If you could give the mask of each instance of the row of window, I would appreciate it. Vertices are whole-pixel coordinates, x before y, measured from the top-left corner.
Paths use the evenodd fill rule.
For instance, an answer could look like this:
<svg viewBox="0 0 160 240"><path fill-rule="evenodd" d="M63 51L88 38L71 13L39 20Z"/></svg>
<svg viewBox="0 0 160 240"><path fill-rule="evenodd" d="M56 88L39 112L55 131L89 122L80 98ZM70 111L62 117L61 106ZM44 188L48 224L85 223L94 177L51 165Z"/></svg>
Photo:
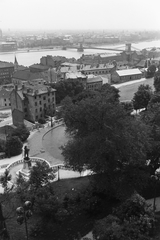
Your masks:
<svg viewBox="0 0 160 240"><path fill-rule="evenodd" d="M48 96L52 95L53 97L54 93L55 92L48 92ZM39 99L41 99L41 95L37 95L39 96L35 96L35 100L36 99L39 97ZM46 100L46 96L43 96L43 100Z"/></svg>
<svg viewBox="0 0 160 240"><path fill-rule="evenodd" d="M39 101L39 104L40 105L42 105L42 101ZM39 105L38 104L37 102L35 102L35 106ZM52 102L54 102L54 96L52 99ZM51 102L49 98L48 101L49 104Z"/></svg>
<svg viewBox="0 0 160 240"><path fill-rule="evenodd" d="M99 71L98 72L96 71L87 72L89 71L84 72L84 74L108 74L110 72L106 70L104 71Z"/></svg>

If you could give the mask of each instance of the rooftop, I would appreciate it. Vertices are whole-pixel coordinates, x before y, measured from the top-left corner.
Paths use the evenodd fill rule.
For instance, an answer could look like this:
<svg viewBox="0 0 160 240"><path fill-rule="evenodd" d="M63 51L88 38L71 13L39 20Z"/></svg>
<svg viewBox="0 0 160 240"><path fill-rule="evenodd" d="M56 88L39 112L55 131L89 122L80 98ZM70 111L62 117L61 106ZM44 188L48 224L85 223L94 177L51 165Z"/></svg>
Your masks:
<svg viewBox="0 0 160 240"><path fill-rule="evenodd" d="M14 64L12 63L0 61L0 68L3 68L14 67Z"/></svg>
<svg viewBox="0 0 160 240"><path fill-rule="evenodd" d="M140 70L136 68L137 69L129 69L119 70L115 72L120 76L125 76L138 74L142 74Z"/></svg>
<svg viewBox="0 0 160 240"><path fill-rule="evenodd" d="M102 82L103 84L103 80L101 76L88 75L87 82L88 83Z"/></svg>
<svg viewBox="0 0 160 240"><path fill-rule="evenodd" d="M39 73L31 73L29 69L24 70L17 71L13 74L13 78L20 79L18 80L23 80L27 81L40 78L43 78L43 74L38 72Z"/></svg>
<svg viewBox="0 0 160 240"><path fill-rule="evenodd" d="M10 97L10 95L11 91L5 89L1 89L0 92L0 98L2 98L6 99Z"/></svg>
<svg viewBox="0 0 160 240"><path fill-rule="evenodd" d="M86 79L86 76L80 72L68 72L70 73L66 73L66 79L76 79L81 78Z"/></svg>
<svg viewBox="0 0 160 240"><path fill-rule="evenodd" d="M43 70L48 70L49 68L50 67L39 64L34 64L28 67L30 67L31 68Z"/></svg>

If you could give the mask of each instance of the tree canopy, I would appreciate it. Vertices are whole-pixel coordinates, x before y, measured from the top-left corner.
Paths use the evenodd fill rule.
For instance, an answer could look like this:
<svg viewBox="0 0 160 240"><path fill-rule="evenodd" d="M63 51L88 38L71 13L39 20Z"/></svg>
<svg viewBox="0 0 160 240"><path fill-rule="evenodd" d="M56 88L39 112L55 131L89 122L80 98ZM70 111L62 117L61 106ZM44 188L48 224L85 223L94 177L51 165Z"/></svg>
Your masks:
<svg viewBox="0 0 160 240"><path fill-rule="evenodd" d="M51 85L53 88L57 90L56 93L56 103L58 104L67 96L73 97L78 94L84 90L84 88L83 84L78 81L79 80L75 81L63 80L65 81L60 81L56 83L52 83Z"/></svg>
<svg viewBox="0 0 160 240"><path fill-rule="evenodd" d="M22 149L23 145L19 138L20 137L14 136L13 137L9 137L6 142L5 151L6 155L9 157L18 155L22 153Z"/></svg>
<svg viewBox="0 0 160 240"><path fill-rule="evenodd" d="M102 94L93 99L88 98L77 103L73 104L71 100L68 99L66 104L63 106L64 116L64 121L66 125L66 130L70 133L71 137L70 141L66 145L62 147L66 163L76 170L80 171L84 168L90 169L94 172L101 174L105 173L111 175L118 169L119 169L127 164L137 165L141 165L145 164L146 158L146 151L149 147L149 130L143 122L128 115L122 106L116 102L115 103L108 101L108 97Z"/></svg>
<svg viewBox="0 0 160 240"><path fill-rule="evenodd" d="M151 98L152 94L152 88L148 85L142 85L144 84L140 85L137 92L135 93L132 102L133 100L133 106L135 110L144 108L146 109Z"/></svg>
<svg viewBox="0 0 160 240"><path fill-rule="evenodd" d="M154 87L156 92L159 92L160 90L160 67L159 67L157 72L155 73L154 80Z"/></svg>
<svg viewBox="0 0 160 240"><path fill-rule="evenodd" d="M27 128L23 123L22 125L20 125L15 129L14 130L12 134L12 136L16 136L20 138L19 139L23 142L25 142L29 136L30 134L29 130Z"/></svg>

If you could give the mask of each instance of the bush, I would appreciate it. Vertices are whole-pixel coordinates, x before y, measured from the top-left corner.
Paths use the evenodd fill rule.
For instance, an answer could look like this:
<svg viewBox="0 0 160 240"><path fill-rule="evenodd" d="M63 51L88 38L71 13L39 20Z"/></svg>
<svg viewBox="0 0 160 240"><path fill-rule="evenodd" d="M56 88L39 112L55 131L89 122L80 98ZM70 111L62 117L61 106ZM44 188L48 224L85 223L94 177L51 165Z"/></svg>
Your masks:
<svg viewBox="0 0 160 240"><path fill-rule="evenodd" d="M137 194L135 194L130 198L128 199L123 203L116 209L113 211L113 215L109 215L105 218L101 220L97 221L97 222L94 228L93 233L95 237L95 239L103 240L107 239L118 240L124 240L122 239L129 240L138 240L136 239L143 240L149 240L151 235L154 228L154 224L155 222L153 210L151 208L146 202L144 198Z"/></svg>
<svg viewBox="0 0 160 240"><path fill-rule="evenodd" d="M43 118L40 118L38 121L38 123L43 124L47 123L45 122L47 121Z"/></svg>
<svg viewBox="0 0 160 240"><path fill-rule="evenodd" d="M20 138L19 139L23 142L25 142L29 136L30 134L29 129L28 131L27 127L23 124L19 126L13 131L12 136L16 136Z"/></svg>
<svg viewBox="0 0 160 240"><path fill-rule="evenodd" d="M16 136L11 136L13 137L8 138L6 142L5 151L6 155L9 157L18 155L22 153L22 149L23 145L20 139Z"/></svg>

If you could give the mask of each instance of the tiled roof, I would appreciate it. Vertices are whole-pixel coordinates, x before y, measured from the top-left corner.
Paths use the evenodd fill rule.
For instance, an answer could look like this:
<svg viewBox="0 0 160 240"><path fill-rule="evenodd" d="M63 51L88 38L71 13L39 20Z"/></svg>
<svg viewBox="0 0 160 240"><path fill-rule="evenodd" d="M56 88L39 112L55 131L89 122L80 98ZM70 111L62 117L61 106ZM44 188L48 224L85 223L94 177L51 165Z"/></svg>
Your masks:
<svg viewBox="0 0 160 240"><path fill-rule="evenodd" d="M138 69L124 69L126 70L122 70L116 71L119 76L125 76L138 74L142 74L140 70Z"/></svg>
<svg viewBox="0 0 160 240"><path fill-rule="evenodd" d="M43 74L41 73L31 73L29 70L29 69L25 70L17 71L13 74L13 78L15 78L21 80L27 80L25 81L41 78L43 78Z"/></svg>
<svg viewBox="0 0 160 240"><path fill-rule="evenodd" d="M14 67L14 64L12 63L0 61L0 68L3 68Z"/></svg>
<svg viewBox="0 0 160 240"><path fill-rule="evenodd" d="M3 89L1 90L0 91L0 98L6 99L10 97L10 95L11 91L10 91Z"/></svg>
<svg viewBox="0 0 160 240"><path fill-rule="evenodd" d="M101 76L94 76L96 77L90 76L92 77L88 76L87 81L87 83L102 82L103 82L103 80Z"/></svg>
<svg viewBox="0 0 160 240"><path fill-rule="evenodd" d="M90 65L81 65L80 71L81 70L82 71L97 70L106 69L110 69L114 68L114 65L112 64L107 63L105 64L98 64L94 65L96 64Z"/></svg>
<svg viewBox="0 0 160 240"><path fill-rule="evenodd" d="M49 68L50 67L46 66L39 64L34 64L28 67L42 70L48 70Z"/></svg>
<svg viewBox="0 0 160 240"><path fill-rule="evenodd" d="M86 76L80 72L73 72L75 73L71 72L73 73L66 73L66 79L73 79L82 78L86 79Z"/></svg>

